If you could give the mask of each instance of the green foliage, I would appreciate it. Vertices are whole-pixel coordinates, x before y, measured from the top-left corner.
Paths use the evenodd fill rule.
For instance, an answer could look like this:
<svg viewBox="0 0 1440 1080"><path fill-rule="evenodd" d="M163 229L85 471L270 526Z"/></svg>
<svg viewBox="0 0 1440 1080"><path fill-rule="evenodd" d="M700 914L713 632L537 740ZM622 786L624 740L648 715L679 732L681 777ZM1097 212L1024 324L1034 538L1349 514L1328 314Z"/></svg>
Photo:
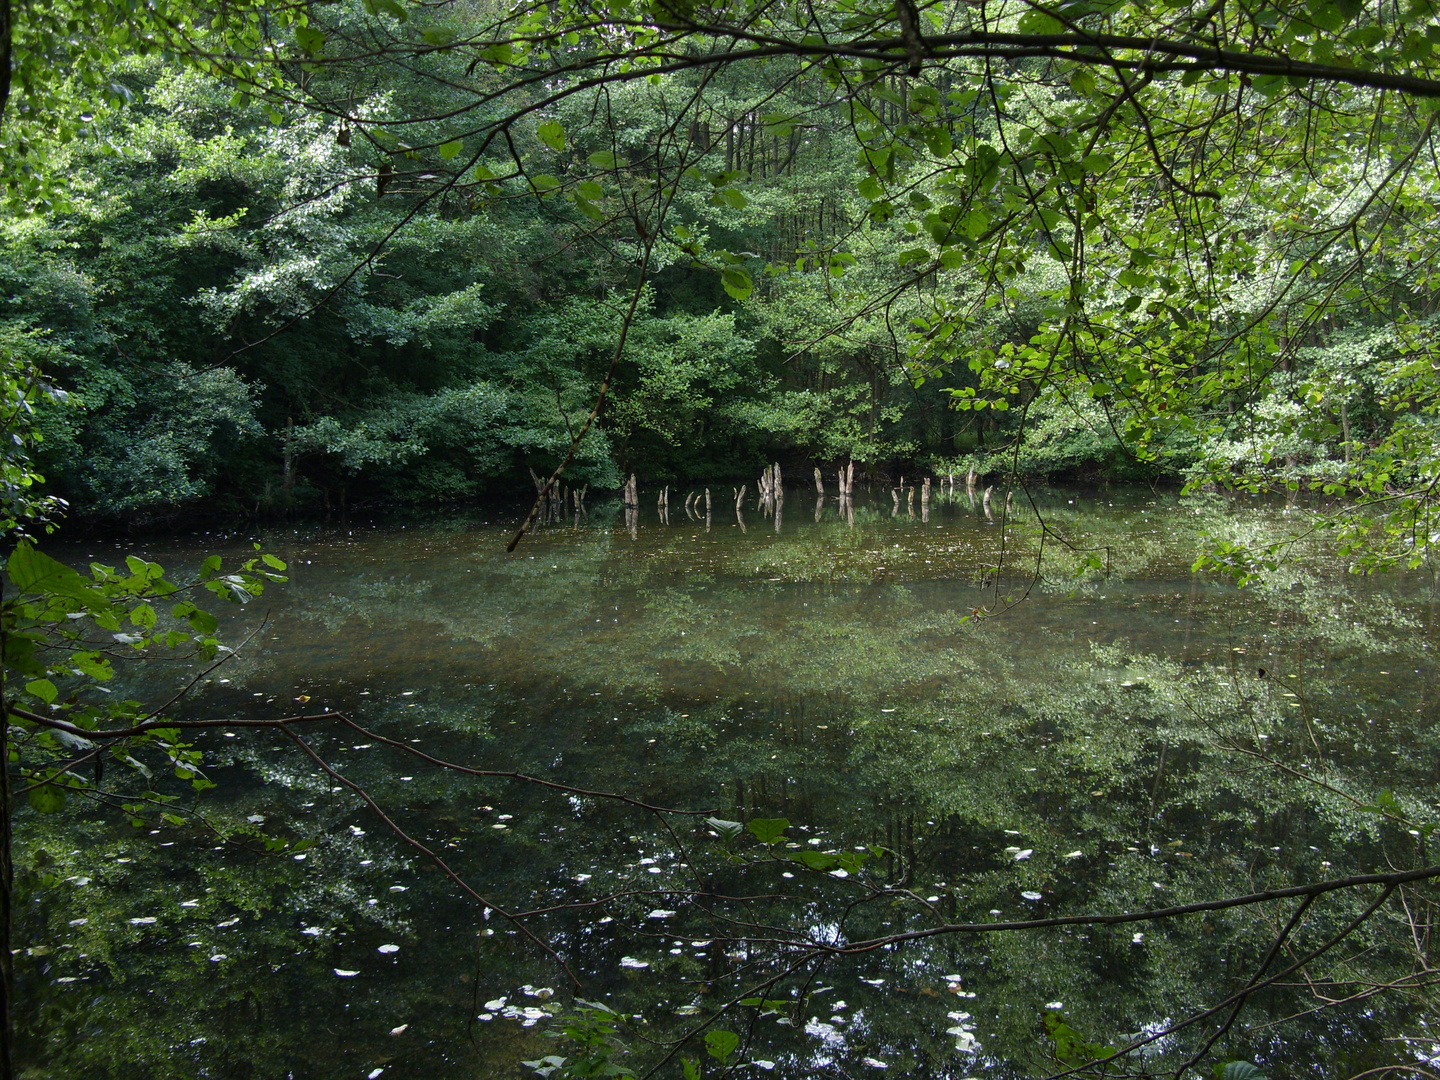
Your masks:
<svg viewBox="0 0 1440 1080"><path fill-rule="evenodd" d="M1115 1055L1116 1049L1107 1045L1087 1040L1082 1034L1066 1023L1062 1014L1056 1011L1046 1011L1042 1018L1045 1031L1052 1043L1054 1057L1059 1063L1072 1068L1105 1061Z"/></svg>
<svg viewBox="0 0 1440 1080"><path fill-rule="evenodd" d="M1251 1062L1243 1061L1232 1061L1227 1063L1217 1063L1212 1071L1216 1080L1267 1080L1266 1074L1258 1067Z"/></svg>
<svg viewBox="0 0 1440 1080"><path fill-rule="evenodd" d="M784 840L784 833L789 824L787 820L782 818L772 819L761 819L757 818L750 821L747 826L748 831L762 844L769 846Z"/></svg>
<svg viewBox="0 0 1440 1080"><path fill-rule="evenodd" d="M154 809L174 802L177 796L161 789L160 778L170 773L197 793L215 785L206 777L203 756L161 710L115 695L106 684L115 680L117 664L124 668L162 656L213 664L221 654L217 619L189 598L207 591L227 602L246 603L262 594L267 584L285 581L283 561L266 552L245 560L228 573L215 556L190 581L172 583L159 564L128 555L124 570L92 562L87 576L37 550L29 539L20 539L5 566L14 589L0 603L0 636L5 643L3 661L7 676L24 682L8 697L8 760L20 762L16 778L34 810L50 814L63 809L66 793L87 793L97 788L106 762L118 765L139 787L129 817L137 828ZM93 779L77 770L89 764ZM105 798L117 799L112 783Z"/></svg>
<svg viewBox="0 0 1440 1080"><path fill-rule="evenodd" d="M537 1060L525 1061L521 1064L546 1080L577 1080L590 1077L634 1077L636 1073L615 1058L624 1056L628 1049L620 1039L619 1016L605 1005L576 998L577 1008L558 1019L556 1028L546 1034L570 1044L571 1056L550 1055Z"/></svg>
<svg viewBox="0 0 1440 1080"><path fill-rule="evenodd" d="M705 1042L707 1053L723 1065L740 1044L740 1038L736 1033L723 1029L712 1029L705 1034Z"/></svg>

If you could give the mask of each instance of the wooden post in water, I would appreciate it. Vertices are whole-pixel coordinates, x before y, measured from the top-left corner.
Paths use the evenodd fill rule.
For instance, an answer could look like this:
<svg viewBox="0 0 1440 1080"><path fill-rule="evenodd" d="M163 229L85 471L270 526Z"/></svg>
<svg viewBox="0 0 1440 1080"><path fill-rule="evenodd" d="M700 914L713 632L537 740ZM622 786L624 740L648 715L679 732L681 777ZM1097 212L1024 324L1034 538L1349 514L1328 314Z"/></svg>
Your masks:
<svg viewBox="0 0 1440 1080"><path fill-rule="evenodd" d="M814 467L814 478L817 494L823 498L824 494L824 490L821 471L818 467Z"/></svg>
<svg viewBox="0 0 1440 1080"><path fill-rule="evenodd" d="M711 513L711 495L710 490L707 486L704 490L705 503L707 516Z"/></svg>
<svg viewBox="0 0 1440 1080"><path fill-rule="evenodd" d="M993 485L986 488L983 495L983 511L987 521L993 522L994 518L991 509L990 502Z"/></svg>

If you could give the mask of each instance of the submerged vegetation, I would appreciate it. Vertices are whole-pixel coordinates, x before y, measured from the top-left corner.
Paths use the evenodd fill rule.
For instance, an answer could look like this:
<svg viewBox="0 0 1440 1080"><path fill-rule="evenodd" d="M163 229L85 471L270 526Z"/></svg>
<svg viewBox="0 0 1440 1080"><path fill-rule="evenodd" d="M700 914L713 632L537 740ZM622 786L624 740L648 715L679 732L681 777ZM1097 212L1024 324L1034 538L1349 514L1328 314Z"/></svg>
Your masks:
<svg viewBox="0 0 1440 1080"><path fill-rule="evenodd" d="M70 1076L812 1076L1367 1076L1434 1075L1434 692L1435 405L1437 12L1431 1L828 3L232 1L0 3L0 396L4 396L0 899L0 1080ZM102 534L183 521L247 523L261 540L115 545ZM534 492L535 508L516 534L456 505ZM377 529L355 516L382 507L414 516Z"/></svg>

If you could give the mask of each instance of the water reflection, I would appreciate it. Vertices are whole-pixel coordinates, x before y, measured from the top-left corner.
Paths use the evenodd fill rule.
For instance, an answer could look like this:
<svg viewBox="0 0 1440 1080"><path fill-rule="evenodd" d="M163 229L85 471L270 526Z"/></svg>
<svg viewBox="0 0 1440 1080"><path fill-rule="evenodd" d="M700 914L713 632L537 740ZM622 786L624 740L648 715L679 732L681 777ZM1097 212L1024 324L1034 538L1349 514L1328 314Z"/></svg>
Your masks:
<svg viewBox="0 0 1440 1080"><path fill-rule="evenodd" d="M748 830L729 840L703 818L659 821L620 803L450 772L350 730L314 732L310 744L501 908L550 911L529 920L584 982L581 996L622 1009L646 1039L675 1033L742 989L780 974L795 936L834 948L950 922L1165 906L1413 860L1415 839L1356 807L1388 789L1402 802L1434 795L1433 599L1427 578L1366 583L1315 557L1244 592L1187 570L1200 536L1265 537L1285 513L1115 494L1042 493L1047 526L1063 535L1032 582L1040 523L1007 498L1004 560L988 488L922 485L919 516L851 498L842 477L838 516L783 515L783 487L772 474L758 497L774 528L747 531L740 487L734 527L689 515L639 517L639 490L539 532L507 558L497 528L466 522L284 533L269 538L295 567L261 639L206 688L200 706L218 715L280 709L302 696L426 755L709 812L718 822L789 821L772 845ZM562 974L498 917L467 902L359 803L277 739L209 744L221 790L205 811L221 827L321 837L304 860L275 859L187 824L136 836L109 820L21 819L28 898L20 937L28 1056L60 1075L197 1075L248 1066L261 1075L495 1076L558 1048L539 1036L569 996ZM1145 928L1061 928L1036 936L944 936L840 958L778 982L760 996L796 1004L746 1013L748 1060L775 1062L775 1076L890 1069L919 1076L1017 1075L1049 1067L1039 1016L1058 1000L1076 1028L1107 1040L1202 1006L1254 969L1272 939L1275 912L1271 908ZM1242 1023L1220 1047L1241 1057L1266 1048L1294 1070L1365 1061L1368 1048L1415 1032L1416 1009L1380 998L1249 1033ZM1374 934L1315 991L1343 999L1352 984L1408 967L1402 935ZM1308 1009L1310 986L1270 990L1256 1024ZM1336 898L1300 933L1320 939L1354 909ZM998 620L973 619L976 610L1032 586L1029 600ZM1109 575L1088 568L1096 550L1107 551Z"/></svg>

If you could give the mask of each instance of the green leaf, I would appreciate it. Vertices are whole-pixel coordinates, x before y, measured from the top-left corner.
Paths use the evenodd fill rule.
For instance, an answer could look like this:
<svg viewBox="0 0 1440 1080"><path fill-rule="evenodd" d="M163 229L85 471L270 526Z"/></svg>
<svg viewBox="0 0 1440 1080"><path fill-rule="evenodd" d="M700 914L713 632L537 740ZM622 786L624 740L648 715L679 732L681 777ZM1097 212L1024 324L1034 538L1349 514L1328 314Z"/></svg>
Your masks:
<svg viewBox="0 0 1440 1080"><path fill-rule="evenodd" d="M839 856L835 854L825 853L812 850L802 850L794 854L793 859L812 870L824 872L835 869L839 864Z"/></svg>
<svg viewBox="0 0 1440 1080"><path fill-rule="evenodd" d="M408 17L407 13L397 0L364 0L364 6L371 15L388 14L402 22L406 21Z"/></svg>
<svg viewBox="0 0 1440 1080"><path fill-rule="evenodd" d="M740 1000L739 1004L746 1006L755 1007L770 1011L783 1011L793 1003L783 999L767 999L760 997L748 997Z"/></svg>
<svg viewBox="0 0 1440 1080"><path fill-rule="evenodd" d="M684 1058L682 1061L682 1068L684 1080L701 1080L701 1073L697 1062L692 1059Z"/></svg>
<svg viewBox="0 0 1440 1080"><path fill-rule="evenodd" d="M789 824L788 820L783 818L774 819L753 819L748 824L748 831L762 843L768 845L772 844L783 839L783 835Z"/></svg>
<svg viewBox="0 0 1440 1080"><path fill-rule="evenodd" d="M78 652L71 655L70 663L83 674L101 682L109 680L114 674L113 668L108 660L103 657L99 652Z"/></svg>
<svg viewBox="0 0 1440 1080"><path fill-rule="evenodd" d="M739 1046L740 1038L736 1033L723 1029L718 1029L707 1032L705 1039L708 1055L723 1063L728 1057Z"/></svg>
<svg viewBox="0 0 1440 1080"><path fill-rule="evenodd" d="M927 129L924 134L926 144L931 153L938 157L947 157L953 152L953 141L948 129L942 126Z"/></svg>
<svg viewBox="0 0 1440 1080"><path fill-rule="evenodd" d="M438 147L439 156L446 161L457 157L463 148L463 140L456 139L445 142ZM263 557L267 562L274 557L267 554ZM283 562L276 568L285 569Z"/></svg>
<svg viewBox="0 0 1440 1080"><path fill-rule="evenodd" d="M1032 8L1024 13L1018 21L1018 28L1022 34L1041 35L1047 35L1061 32L1064 28L1061 22L1047 11L1042 8Z"/></svg>
<svg viewBox="0 0 1440 1080"><path fill-rule="evenodd" d="M747 272L742 268L734 266L726 266L722 272L722 283L726 293L737 300L743 301L749 298L753 291L753 282Z"/></svg>
<svg viewBox="0 0 1440 1080"><path fill-rule="evenodd" d="M608 170L617 168L619 163L615 154L608 151L598 151L589 154L587 159L590 164L598 168Z"/></svg>
<svg viewBox="0 0 1440 1080"><path fill-rule="evenodd" d="M706 824L726 841L731 841L738 837L744 828L743 823L711 817L704 820Z"/></svg>
<svg viewBox="0 0 1440 1080"><path fill-rule="evenodd" d="M58 689L49 679L38 679L26 683L25 688L28 693L40 699L48 705L54 702L58 696Z"/></svg>
<svg viewBox="0 0 1440 1080"><path fill-rule="evenodd" d="M564 149L566 141L565 133L562 125L554 120L541 123L537 129L537 136L541 142L552 150L559 152Z"/></svg>
<svg viewBox="0 0 1440 1080"><path fill-rule="evenodd" d="M1111 1047L1086 1040L1084 1036L1065 1022L1062 1013L1055 1011L1048 1011L1043 1014L1043 1024L1047 1034L1053 1040L1055 1057L1064 1064L1074 1067L1113 1057L1115 1052Z"/></svg>
<svg viewBox="0 0 1440 1080"><path fill-rule="evenodd" d="M1268 1080L1263 1071L1257 1066L1250 1062L1242 1061L1233 1061L1216 1065L1213 1071L1216 1080Z"/></svg>
<svg viewBox="0 0 1440 1080"><path fill-rule="evenodd" d="M63 807L65 799L65 793L63 789L53 784L45 784L30 790L28 797L31 807L39 813L54 813L60 811Z"/></svg>
<svg viewBox="0 0 1440 1080"><path fill-rule="evenodd" d="M571 197L575 207L588 217L595 221L603 220L605 216L605 211L590 200L575 192Z"/></svg>
<svg viewBox="0 0 1440 1080"><path fill-rule="evenodd" d="M295 34L297 42L305 53L312 56L319 56L323 51L326 39L323 33L309 26L296 27Z"/></svg>
<svg viewBox="0 0 1440 1080"><path fill-rule="evenodd" d="M82 601L86 607L93 609L107 606L104 595L88 580L73 569L34 549L28 541L22 541L8 559L7 568L13 583L21 593L36 594L52 594L69 597Z"/></svg>

